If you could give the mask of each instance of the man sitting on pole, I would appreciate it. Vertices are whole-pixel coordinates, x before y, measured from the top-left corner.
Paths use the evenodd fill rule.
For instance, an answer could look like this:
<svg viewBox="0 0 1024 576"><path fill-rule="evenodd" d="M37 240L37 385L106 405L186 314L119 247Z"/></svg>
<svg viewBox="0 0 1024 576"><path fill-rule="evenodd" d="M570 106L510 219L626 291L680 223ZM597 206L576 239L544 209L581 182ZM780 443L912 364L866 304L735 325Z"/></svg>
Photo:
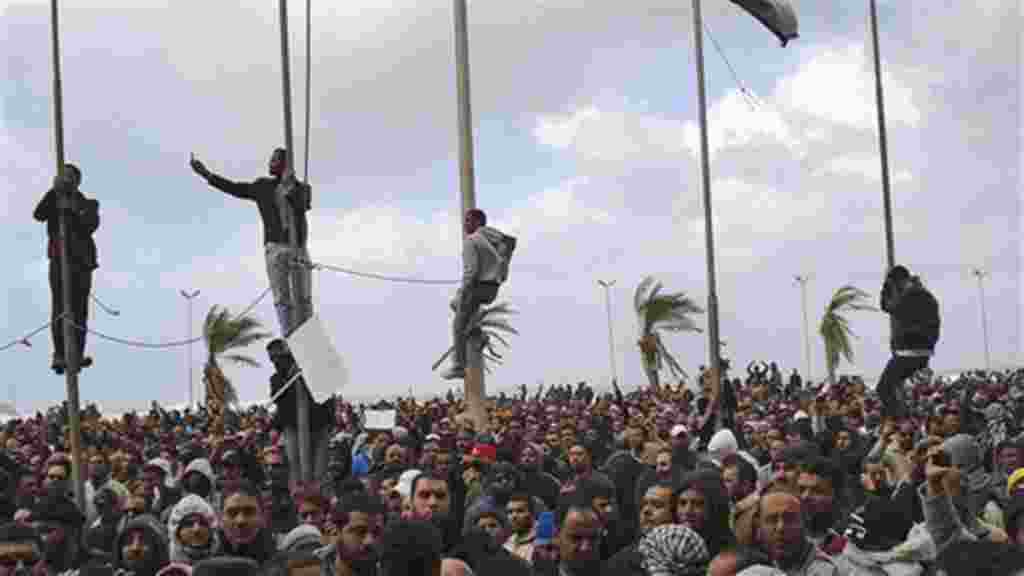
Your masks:
<svg viewBox="0 0 1024 576"><path fill-rule="evenodd" d="M329 428L334 414L334 407L332 402L316 403L312 397L301 374L301 370L284 339L273 339L266 347L269 358L275 369L271 377L271 399L277 405L272 427L282 432L290 473L290 477L293 482L301 479L297 428L296 387L300 386L306 389L306 397L310 399L309 422L314 478L321 478L327 471L327 453Z"/></svg>
<svg viewBox="0 0 1024 576"><path fill-rule="evenodd" d="M93 271L98 268L97 249L93 236L99 226L99 204L97 200L87 198L79 189L82 177L79 167L66 163L63 176L55 177L53 184L35 208L33 215L35 220L46 223L48 236L49 280L51 292L51 331L54 349L51 368L58 374L64 374L66 366L63 317L65 313L69 314L76 339L79 367L92 366L92 358L84 356L87 332L88 313ZM70 264L71 311L64 311L62 263L61 258L66 253ZM63 207L68 218L67 231L69 238L65 246L61 247L60 217L62 201L67 202Z"/></svg>
<svg viewBox="0 0 1024 576"><path fill-rule="evenodd" d="M884 369L877 386L877 392L882 405L882 417L901 419L909 416L903 392L904 381L918 371L928 366L940 333L940 314L938 301L923 285L919 277L911 275L906 267L898 265L892 268L887 275L881 292L881 308L892 317L891 342L892 356Z"/></svg>
<svg viewBox="0 0 1024 576"><path fill-rule="evenodd" d="M467 331L470 321L482 305L494 302L501 284L507 279L509 259L516 243L515 238L506 235L494 228L487 226L486 214L480 209L467 210L464 218L463 263L463 274L460 287L450 305L455 312L452 329L453 333L453 359L451 367L442 373L442 377L449 380L465 378Z"/></svg>
<svg viewBox="0 0 1024 576"><path fill-rule="evenodd" d="M287 156L284 149L278 148L273 151L269 164L269 177L262 177L250 183L233 182L208 170L202 162L193 156L190 163L192 169L214 187L234 197L256 202L263 224L263 238L267 272L282 333L286 337L305 320L312 316L310 267L299 263L309 263L309 255L307 247L308 225L306 213L311 207L311 188L306 183L286 182L282 189L282 179L292 174L287 165ZM294 223L298 241L298 254L291 248L289 234L289 221ZM293 310L293 289L298 294L299 310ZM283 198L280 192L283 188L284 192Z"/></svg>

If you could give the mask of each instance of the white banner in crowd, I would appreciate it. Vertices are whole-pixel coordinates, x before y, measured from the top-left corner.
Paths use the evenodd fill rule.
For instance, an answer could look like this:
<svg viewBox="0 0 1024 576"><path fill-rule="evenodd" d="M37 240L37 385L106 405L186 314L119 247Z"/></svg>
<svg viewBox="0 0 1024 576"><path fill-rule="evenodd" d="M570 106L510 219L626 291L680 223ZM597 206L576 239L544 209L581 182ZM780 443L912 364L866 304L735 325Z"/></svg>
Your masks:
<svg viewBox="0 0 1024 576"><path fill-rule="evenodd" d="M392 430L395 426L397 421L396 417L397 415L395 410L366 410L364 413L364 428L368 430Z"/></svg>
<svg viewBox="0 0 1024 576"><path fill-rule="evenodd" d="M344 361L331 342L318 315L314 315L293 332L287 339L289 348L302 374L310 393L316 402L322 402L332 395L339 392L348 382L349 374Z"/></svg>

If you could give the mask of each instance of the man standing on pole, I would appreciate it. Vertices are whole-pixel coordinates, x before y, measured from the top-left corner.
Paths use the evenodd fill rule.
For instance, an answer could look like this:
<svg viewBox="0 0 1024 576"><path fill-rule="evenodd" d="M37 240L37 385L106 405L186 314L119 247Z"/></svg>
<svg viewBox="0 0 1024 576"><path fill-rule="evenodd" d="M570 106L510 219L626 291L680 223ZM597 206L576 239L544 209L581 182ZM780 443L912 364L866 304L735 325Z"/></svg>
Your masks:
<svg viewBox="0 0 1024 576"><path fill-rule="evenodd" d="M904 381L918 371L927 367L940 334L940 314L938 301L923 285L919 277L911 275L906 266L893 266L887 275L881 293L881 308L892 317L891 348L892 354L878 382L877 392L882 405L882 418L902 419L909 415L903 392Z"/></svg>
<svg viewBox="0 0 1024 576"><path fill-rule="evenodd" d="M307 246L308 228L306 213L311 207L311 188L306 183L288 182L282 187L282 180L289 172L285 149L278 148L273 151L269 163L269 177L262 177L250 183L233 182L208 170L202 162L193 156L190 163L192 169L214 187L234 197L256 202L263 224L263 238L267 272L282 333L286 337L305 320L312 316L312 290ZM293 249L289 241L290 226L294 226L298 241L298 251ZM292 304L298 301L298 309Z"/></svg>
<svg viewBox="0 0 1024 576"><path fill-rule="evenodd" d="M56 177L52 187L39 202L33 213L35 220L46 223L48 236L49 282L52 300L51 311L51 329L54 351L51 367L59 375L63 374L68 364L65 354L63 315L68 314L73 325L73 333L77 335L77 349L80 367L92 366L92 358L84 356L86 340L89 303L93 271L98 267L97 250L93 235L99 227L99 201L86 197L79 189L82 178L80 169L72 164L65 164L64 178ZM61 255L66 253L70 261L71 310L64 310ZM61 199L66 200L69 241L62 252L60 233Z"/></svg>

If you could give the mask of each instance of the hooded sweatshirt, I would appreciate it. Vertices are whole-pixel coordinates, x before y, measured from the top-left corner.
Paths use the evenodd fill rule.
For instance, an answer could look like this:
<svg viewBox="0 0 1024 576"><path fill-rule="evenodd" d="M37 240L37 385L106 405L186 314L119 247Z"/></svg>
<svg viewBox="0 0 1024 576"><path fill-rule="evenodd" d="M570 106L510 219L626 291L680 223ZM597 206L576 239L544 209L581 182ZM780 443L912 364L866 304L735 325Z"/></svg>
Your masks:
<svg viewBox="0 0 1024 576"><path fill-rule="evenodd" d="M125 568L123 556L123 549L128 540L128 536L132 531L139 529L143 530L149 549L147 557L143 566L135 568L132 572L135 576L153 576L168 563L168 557L167 540L157 519L150 515L143 515L129 520L117 538L113 554L115 570L119 571Z"/></svg>
<svg viewBox="0 0 1024 576"><path fill-rule="evenodd" d="M197 495L189 494L176 504L171 511L168 523L168 536L170 543L170 561L190 565L214 555L218 548L215 531L213 530L216 520L214 509L203 499ZM200 515L209 522L211 529L210 545L206 548L194 548L183 545L178 536L178 531L183 520L189 516L195 514Z"/></svg>
<svg viewBox="0 0 1024 576"><path fill-rule="evenodd" d="M499 230L486 226L482 226L473 233L467 236L463 243L463 271L462 286L466 287L478 282L501 282L501 266L503 259L499 254L496 247L501 243L504 236Z"/></svg>

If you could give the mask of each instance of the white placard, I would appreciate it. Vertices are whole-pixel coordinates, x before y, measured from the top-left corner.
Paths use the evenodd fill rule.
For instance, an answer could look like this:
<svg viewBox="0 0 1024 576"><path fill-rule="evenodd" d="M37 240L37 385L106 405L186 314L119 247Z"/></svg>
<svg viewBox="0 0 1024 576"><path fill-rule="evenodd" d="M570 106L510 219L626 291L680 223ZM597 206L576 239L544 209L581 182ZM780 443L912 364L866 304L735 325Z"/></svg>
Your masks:
<svg viewBox="0 0 1024 576"><path fill-rule="evenodd" d="M396 426L396 410L366 410L364 414L364 428L368 430L391 430Z"/></svg>
<svg viewBox="0 0 1024 576"><path fill-rule="evenodd" d="M289 348L297 364L302 371L304 380L315 402L322 402L332 395L340 391L348 382L349 375L344 360L336 350L326 332L318 315L313 315L287 338Z"/></svg>

